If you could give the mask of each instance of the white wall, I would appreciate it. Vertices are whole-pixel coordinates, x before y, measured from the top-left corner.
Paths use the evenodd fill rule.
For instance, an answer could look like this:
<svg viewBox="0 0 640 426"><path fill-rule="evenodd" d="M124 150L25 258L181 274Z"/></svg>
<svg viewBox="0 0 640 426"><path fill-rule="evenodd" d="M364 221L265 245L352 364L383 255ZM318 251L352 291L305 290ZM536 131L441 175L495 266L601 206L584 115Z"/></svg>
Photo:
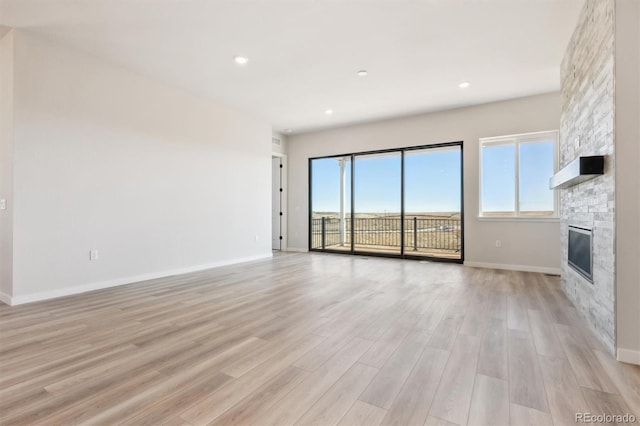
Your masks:
<svg viewBox="0 0 640 426"><path fill-rule="evenodd" d="M7 302L12 293L13 232L13 169L12 165L13 153L13 31L5 31L0 28L0 163L0 199L7 200L7 210L0 210L0 300Z"/></svg>
<svg viewBox="0 0 640 426"><path fill-rule="evenodd" d="M289 248L308 248L308 158L327 155L464 140L464 196L465 218L465 252L466 262L499 265L524 269L558 272L560 264L559 222L484 221L478 220L479 158L478 138L539 131L558 129L560 113L559 95L554 93L483 105L390 120L381 121L311 133L290 136L288 148L290 168L289 185ZM499 239L502 243L502 248L496 248L494 242Z"/></svg>
<svg viewBox="0 0 640 426"><path fill-rule="evenodd" d="M15 31L15 150L14 303L153 276L271 255L270 194L271 127L269 123L222 105L173 89L80 52L67 49L27 32ZM99 249L99 261L89 261L89 249Z"/></svg>
<svg viewBox="0 0 640 426"><path fill-rule="evenodd" d="M272 152L274 153L286 155L287 153L287 147L288 145L287 136L284 135L277 132L273 132L272 135L272 140L276 139L280 140L280 145L278 145L272 142Z"/></svg>
<svg viewBox="0 0 640 426"><path fill-rule="evenodd" d="M12 30L12 28L4 25L0 25L0 39L2 38L8 33Z"/></svg>
<svg viewBox="0 0 640 426"><path fill-rule="evenodd" d="M640 121L640 85L638 79L640 72L640 3L636 0L616 0L616 42L615 51L616 73L615 114L616 176L616 326L616 343L619 359L640 364Z"/></svg>

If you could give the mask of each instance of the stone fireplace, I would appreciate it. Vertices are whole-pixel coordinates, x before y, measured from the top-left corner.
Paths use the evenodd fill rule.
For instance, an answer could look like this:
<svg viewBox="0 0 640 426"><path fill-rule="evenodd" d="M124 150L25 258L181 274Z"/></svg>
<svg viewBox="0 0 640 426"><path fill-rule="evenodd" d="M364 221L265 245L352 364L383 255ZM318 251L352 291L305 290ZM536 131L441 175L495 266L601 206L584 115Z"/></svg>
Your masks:
<svg viewBox="0 0 640 426"><path fill-rule="evenodd" d="M615 76L614 63L614 0L587 0L564 58L561 69L562 93L562 109L560 133L560 168L581 156L605 155L604 174L560 191L561 236L562 258L561 262L563 290L572 301L581 315L585 317L607 348L613 353L615 345L615 217L614 80ZM592 231L592 282L569 265L568 253L569 225Z"/></svg>

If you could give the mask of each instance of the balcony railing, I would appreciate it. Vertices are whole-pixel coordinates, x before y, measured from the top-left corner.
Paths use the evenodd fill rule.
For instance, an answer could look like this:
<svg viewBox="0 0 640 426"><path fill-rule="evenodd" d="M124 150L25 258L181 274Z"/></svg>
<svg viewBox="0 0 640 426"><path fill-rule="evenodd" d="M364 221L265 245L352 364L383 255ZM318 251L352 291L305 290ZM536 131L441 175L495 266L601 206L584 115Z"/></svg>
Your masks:
<svg viewBox="0 0 640 426"><path fill-rule="evenodd" d="M461 251L461 226L460 219L452 218L430 218L408 217L404 220L404 234L405 254L410 251L441 250L456 253ZM354 224L353 237L355 246L379 247L400 248L401 244L401 218L354 218ZM311 249L329 249L341 247L341 230L339 218L320 217L312 219L311 235L312 239ZM351 247L351 218L346 218L345 223L345 231L344 246Z"/></svg>

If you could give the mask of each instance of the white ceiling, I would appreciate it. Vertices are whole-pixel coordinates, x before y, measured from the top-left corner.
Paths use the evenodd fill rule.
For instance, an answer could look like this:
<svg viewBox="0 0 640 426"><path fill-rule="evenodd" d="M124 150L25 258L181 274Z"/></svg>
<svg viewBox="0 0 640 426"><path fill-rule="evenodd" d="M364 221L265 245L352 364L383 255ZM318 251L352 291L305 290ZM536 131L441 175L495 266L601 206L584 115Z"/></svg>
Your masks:
<svg viewBox="0 0 640 426"><path fill-rule="evenodd" d="M252 0L0 0L0 24L37 31L60 42L89 52L174 86L254 112L271 121L276 130L292 129L300 132L364 121L475 104L559 90L559 64L585 0ZM243 68L234 65L233 55L246 55L251 62ZM460 89L457 85L466 79L472 83L468 89ZM356 71L368 69L368 77L357 77ZM328 107L335 111L331 117L323 114Z"/></svg>

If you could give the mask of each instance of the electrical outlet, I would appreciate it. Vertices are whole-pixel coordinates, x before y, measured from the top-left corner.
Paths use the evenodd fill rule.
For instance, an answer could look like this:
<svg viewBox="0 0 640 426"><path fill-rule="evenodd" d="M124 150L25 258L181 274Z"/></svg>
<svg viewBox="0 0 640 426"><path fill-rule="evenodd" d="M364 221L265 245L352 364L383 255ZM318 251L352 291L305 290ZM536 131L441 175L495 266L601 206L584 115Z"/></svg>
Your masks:
<svg viewBox="0 0 640 426"><path fill-rule="evenodd" d="M496 240L495 243L495 247L500 248L501 248L501 240Z"/></svg>
<svg viewBox="0 0 640 426"><path fill-rule="evenodd" d="M259 241L259 235L255 235L255 240L256 242Z"/></svg>
<svg viewBox="0 0 640 426"><path fill-rule="evenodd" d="M0 202L0 210L6 210L7 208L7 203L6 199L1 199Z"/></svg>
<svg viewBox="0 0 640 426"><path fill-rule="evenodd" d="M89 260L93 261L98 260L99 256L99 254L98 250L97 250L93 249L95 250L90 250L90 253Z"/></svg>

